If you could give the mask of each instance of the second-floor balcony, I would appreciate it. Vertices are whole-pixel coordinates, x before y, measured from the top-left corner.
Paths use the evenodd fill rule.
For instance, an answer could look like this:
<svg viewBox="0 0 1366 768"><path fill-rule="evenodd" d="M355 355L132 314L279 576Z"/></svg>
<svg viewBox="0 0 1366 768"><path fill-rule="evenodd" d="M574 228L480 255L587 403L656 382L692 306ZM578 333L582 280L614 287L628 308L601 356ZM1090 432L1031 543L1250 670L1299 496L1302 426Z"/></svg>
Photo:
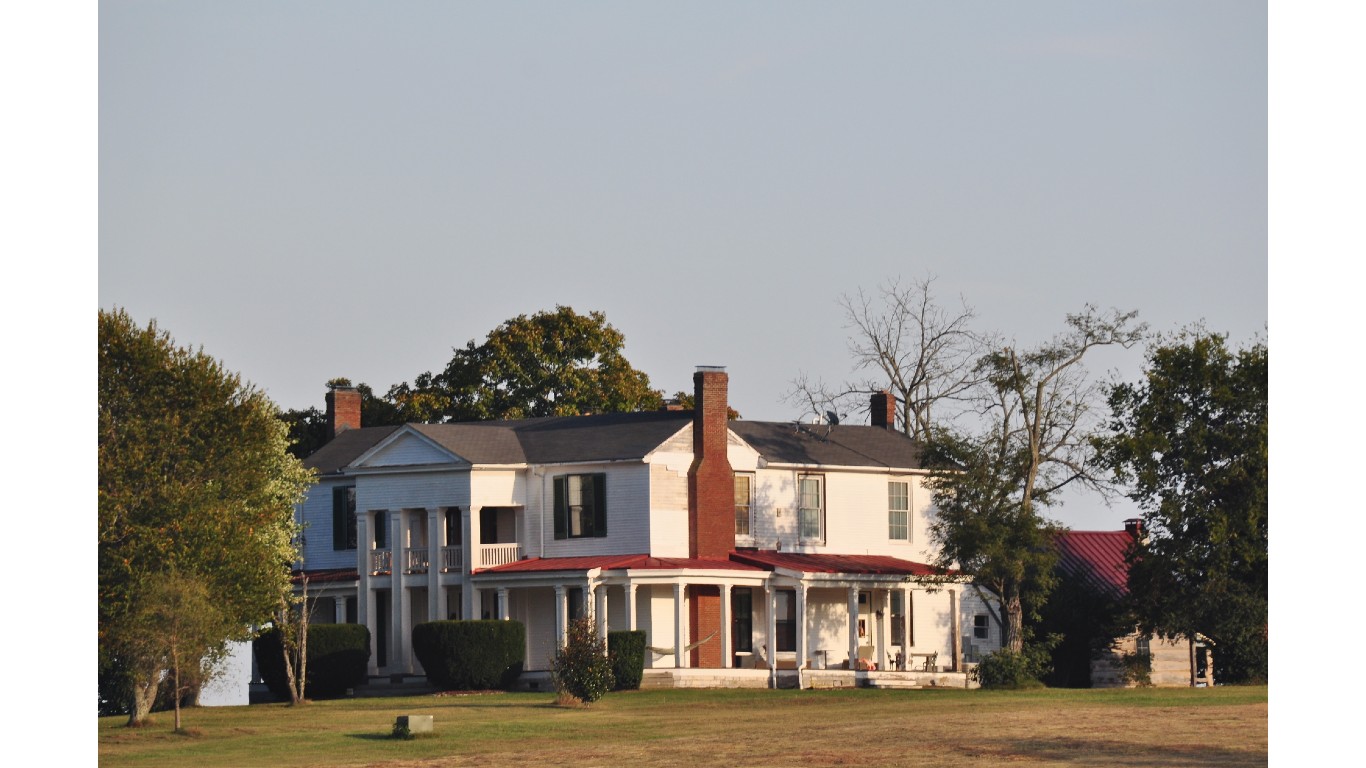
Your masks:
<svg viewBox="0 0 1366 768"><path fill-rule="evenodd" d="M516 543L475 545L471 564L476 569L489 568L522 560L523 551L521 545ZM427 546L402 548L403 569L406 574L422 574L430 571L432 554ZM437 554L440 570L444 572L462 572L466 559L463 545L441 547ZM393 549L374 549L369 552L370 573L374 575L392 574L393 562Z"/></svg>
<svg viewBox="0 0 1366 768"><path fill-rule="evenodd" d="M514 543L501 543L497 544L486 544L477 546L477 556L474 564L474 568L489 568L518 561L522 556L522 549L520 544Z"/></svg>

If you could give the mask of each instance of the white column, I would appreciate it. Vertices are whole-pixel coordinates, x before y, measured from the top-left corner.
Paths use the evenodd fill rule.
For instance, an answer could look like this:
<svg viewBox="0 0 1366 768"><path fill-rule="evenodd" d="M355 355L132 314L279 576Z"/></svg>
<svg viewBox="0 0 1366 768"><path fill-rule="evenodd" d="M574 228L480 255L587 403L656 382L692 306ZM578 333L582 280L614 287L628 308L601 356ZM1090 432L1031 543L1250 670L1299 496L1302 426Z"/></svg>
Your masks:
<svg viewBox="0 0 1366 768"><path fill-rule="evenodd" d="M766 658L769 668L769 687L777 689L776 658L777 651L776 634L776 589L771 583L765 586L766 614Z"/></svg>
<svg viewBox="0 0 1366 768"><path fill-rule="evenodd" d="M682 668L686 665L684 659L685 637L684 630L686 621L685 598L686 584L675 582L674 587L675 611L675 668Z"/></svg>
<svg viewBox="0 0 1366 768"><path fill-rule="evenodd" d="M404 552L408 541L405 509L390 510L391 588L391 650L390 669L402 673L411 672L409 657L410 640L408 631L409 615L409 595L405 585L405 561Z"/></svg>
<svg viewBox="0 0 1366 768"><path fill-rule="evenodd" d="M910 660L910 652L915 644L914 631L914 609L913 604L915 589L908 588L905 592L904 611L903 617L906 625L903 637L904 639L907 663L909 666Z"/></svg>
<svg viewBox="0 0 1366 768"><path fill-rule="evenodd" d="M951 624L951 647L952 672L958 672L962 670L961 657L962 644L960 638L962 618L959 614L959 606L958 589L949 589Z"/></svg>
<svg viewBox="0 0 1366 768"><path fill-rule="evenodd" d="M501 587L496 590L496 618L501 621L509 620L509 590L505 587Z"/></svg>
<svg viewBox="0 0 1366 768"><path fill-rule="evenodd" d="M858 609L858 586L852 586L848 588L849 640L848 646L849 652L849 666L850 670L856 670L858 657L857 653L859 638L857 633Z"/></svg>
<svg viewBox="0 0 1366 768"><path fill-rule="evenodd" d="M608 630L607 601L607 588L605 584L601 584L592 589L595 627L599 638L605 643Z"/></svg>
<svg viewBox="0 0 1366 768"><path fill-rule="evenodd" d="M475 620L479 620L483 618L482 613L482 597L480 589L471 584L466 588L462 587L462 604L464 607L463 614L466 619Z"/></svg>
<svg viewBox="0 0 1366 768"><path fill-rule="evenodd" d="M796 639L796 664L798 671L798 689L803 688L802 671L806 665L807 651L807 624L806 603L808 586L804 583L800 583L795 591L796 611L798 621Z"/></svg>
<svg viewBox="0 0 1366 768"><path fill-rule="evenodd" d="M878 621L877 661L880 669L892 669L888 657L890 647L891 597L890 589L883 589L881 595L879 611L883 618Z"/></svg>
<svg viewBox="0 0 1366 768"><path fill-rule="evenodd" d="M334 621L339 624L343 623L347 623L346 604L346 596L334 596Z"/></svg>
<svg viewBox="0 0 1366 768"><path fill-rule="evenodd" d="M720 635L719 640L721 644L722 668L732 668L734 656L732 652L731 627L732 622L731 615L731 584L723 583L720 587Z"/></svg>
<svg viewBox="0 0 1366 768"><path fill-rule="evenodd" d="M374 548L374 536L372 532L373 513L368 510L361 510L357 515L357 566L358 570L357 601L358 605L357 620L370 631L372 652L367 663L367 675L378 675L377 656L373 649L377 647L378 637L381 628L377 627L376 604L371 584L370 564Z"/></svg>
<svg viewBox="0 0 1366 768"><path fill-rule="evenodd" d="M445 513L442 508L428 508L426 512L428 517L428 562L428 619L434 621L447 619L447 602L445 592L441 587L442 559L442 550L446 542Z"/></svg>
<svg viewBox="0 0 1366 768"><path fill-rule="evenodd" d="M556 625L556 648L564 648L566 643L567 627L567 591L565 585L557 585L554 587L555 595Z"/></svg>
<svg viewBox="0 0 1366 768"><path fill-rule="evenodd" d="M628 630L633 631L637 629L636 601L637 597L637 585L632 582L624 586L625 607Z"/></svg>

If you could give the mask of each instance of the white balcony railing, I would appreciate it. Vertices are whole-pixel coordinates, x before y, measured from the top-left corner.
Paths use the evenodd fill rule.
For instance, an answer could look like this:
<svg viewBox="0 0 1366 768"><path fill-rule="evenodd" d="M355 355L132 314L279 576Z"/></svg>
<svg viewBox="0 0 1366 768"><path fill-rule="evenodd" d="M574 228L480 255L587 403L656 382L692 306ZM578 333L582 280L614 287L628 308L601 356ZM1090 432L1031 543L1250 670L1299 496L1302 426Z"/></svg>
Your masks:
<svg viewBox="0 0 1366 768"><path fill-rule="evenodd" d="M441 570L447 572L458 572L462 569L463 563L463 548L459 546L449 546L441 548Z"/></svg>
<svg viewBox="0 0 1366 768"><path fill-rule="evenodd" d="M391 573L392 567L392 551L388 549L376 549L371 551L370 556L370 572L374 574L386 574Z"/></svg>
<svg viewBox="0 0 1366 768"><path fill-rule="evenodd" d="M427 573L429 566L429 556L427 547L423 546L421 547L409 547L405 549L405 568L408 573Z"/></svg>
<svg viewBox="0 0 1366 768"><path fill-rule="evenodd" d="M506 544L478 545L478 568L488 568L515 562L521 558L521 545L513 543Z"/></svg>

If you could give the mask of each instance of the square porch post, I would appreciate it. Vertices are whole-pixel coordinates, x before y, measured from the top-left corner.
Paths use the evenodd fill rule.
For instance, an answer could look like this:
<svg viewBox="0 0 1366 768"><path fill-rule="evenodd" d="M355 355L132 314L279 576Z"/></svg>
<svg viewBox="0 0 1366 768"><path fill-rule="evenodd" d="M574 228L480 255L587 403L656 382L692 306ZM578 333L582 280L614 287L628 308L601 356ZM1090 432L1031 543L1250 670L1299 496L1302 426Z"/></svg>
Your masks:
<svg viewBox="0 0 1366 768"><path fill-rule="evenodd" d="M685 602L686 584L677 581L674 585L675 613L675 668L684 668L684 655L685 639L684 630L686 621Z"/></svg>
<svg viewBox="0 0 1366 768"><path fill-rule="evenodd" d="M731 587L730 583L723 583L720 587L720 635L722 662L722 669L728 669L733 667L733 655L731 651L731 607L730 603Z"/></svg>
<svg viewBox="0 0 1366 768"><path fill-rule="evenodd" d="M555 632L556 648L561 649L565 647L567 630L567 591L565 585L556 585L554 589L555 595L555 610L556 628Z"/></svg>
<svg viewBox="0 0 1366 768"><path fill-rule="evenodd" d="M847 591L848 597L848 617L849 639L848 643L849 657L848 665L850 670L857 670L858 657L857 652L859 639L857 631L858 611L858 586L849 586Z"/></svg>
<svg viewBox="0 0 1366 768"><path fill-rule="evenodd" d="M806 664L807 647L808 643L807 633L808 629L807 620L807 586L804 582L799 584L795 591L796 611L798 621L795 651L796 655L796 664L798 679L798 688L803 689L802 671Z"/></svg>
<svg viewBox="0 0 1366 768"><path fill-rule="evenodd" d="M409 623L410 595L405 583L406 559L406 550L409 545L406 509L396 509L390 516L391 623L392 655L389 666L391 672L412 673L409 650L410 638L406 629Z"/></svg>
<svg viewBox="0 0 1366 768"><path fill-rule="evenodd" d="M887 669L893 666L889 663L890 639L890 633L892 617L891 612L891 589L883 589L881 596L879 613L884 617L878 621L877 658L880 669Z"/></svg>
<svg viewBox="0 0 1366 768"><path fill-rule="evenodd" d="M637 630L636 605L636 598L637 586L633 581L623 586L625 602L625 608L628 630L633 631Z"/></svg>
<svg viewBox="0 0 1366 768"><path fill-rule="evenodd" d="M765 586L766 614L766 658L769 668L769 687L777 689L776 660L777 647L776 638L776 588L770 584Z"/></svg>

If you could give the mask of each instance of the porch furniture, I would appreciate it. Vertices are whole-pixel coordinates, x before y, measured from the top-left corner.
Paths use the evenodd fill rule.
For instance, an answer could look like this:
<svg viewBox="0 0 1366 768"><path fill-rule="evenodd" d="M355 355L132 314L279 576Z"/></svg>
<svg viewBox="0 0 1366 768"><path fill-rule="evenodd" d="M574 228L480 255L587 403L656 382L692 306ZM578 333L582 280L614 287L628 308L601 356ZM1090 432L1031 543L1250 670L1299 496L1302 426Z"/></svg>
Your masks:
<svg viewBox="0 0 1366 768"><path fill-rule="evenodd" d="M890 653L888 655L888 670L905 671L905 658L903 652L898 652L894 654Z"/></svg>
<svg viewBox="0 0 1366 768"><path fill-rule="evenodd" d="M873 646L859 646L857 650L857 669L862 670L873 671L877 669L877 664L874 660L875 658Z"/></svg>
<svg viewBox="0 0 1366 768"><path fill-rule="evenodd" d="M919 666L922 671L932 672L937 670L936 664L938 652L933 652L929 653L910 653L909 656L912 660L912 666L916 666L915 658L924 658L923 664Z"/></svg>

